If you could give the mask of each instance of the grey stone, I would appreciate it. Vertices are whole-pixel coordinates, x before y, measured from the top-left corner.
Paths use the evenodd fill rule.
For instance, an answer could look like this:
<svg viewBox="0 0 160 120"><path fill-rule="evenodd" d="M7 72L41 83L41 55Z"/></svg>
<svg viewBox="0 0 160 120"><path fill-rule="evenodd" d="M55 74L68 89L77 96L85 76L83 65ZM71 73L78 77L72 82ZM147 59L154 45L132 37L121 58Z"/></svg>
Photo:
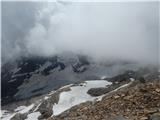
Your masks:
<svg viewBox="0 0 160 120"><path fill-rule="evenodd" d="M44 119L49 118L53 113L53 109L52 111L53 104L51 103L47 100L45 101L39 106L38 110L41 114L42 115L37 118L39 119Z"/></svg>
<svg viewBox="0 0 160 120"><path fill-rule="evenodd" d="M160 120L160 112L158 113L154 113L156 114L151 115L150 120Z"/></svg>
<svg viewBox="0 0 160 120"><path fill-rule="evenodd" d="M128 120L121 115L117 115L119 116L116 116L112 119L115 120Z"/></svg>

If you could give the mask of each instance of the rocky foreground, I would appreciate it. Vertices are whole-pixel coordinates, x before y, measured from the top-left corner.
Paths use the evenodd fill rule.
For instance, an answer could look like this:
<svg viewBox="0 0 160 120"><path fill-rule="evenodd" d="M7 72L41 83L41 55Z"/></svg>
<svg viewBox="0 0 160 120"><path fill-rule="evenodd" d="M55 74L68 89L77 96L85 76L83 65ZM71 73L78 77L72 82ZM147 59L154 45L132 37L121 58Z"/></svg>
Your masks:
<svg viewBox="0 0 160 120"><path fill-rule="evenodd" d="M130 85L120 90L118 90L107 95L100 101L82 103L82 104L75 106L68 110L64 112L58 116L50 118L49 120L160 120L160 82L158 81L144 83L140 83L139 81L138 85L135 81Z"/></svg>

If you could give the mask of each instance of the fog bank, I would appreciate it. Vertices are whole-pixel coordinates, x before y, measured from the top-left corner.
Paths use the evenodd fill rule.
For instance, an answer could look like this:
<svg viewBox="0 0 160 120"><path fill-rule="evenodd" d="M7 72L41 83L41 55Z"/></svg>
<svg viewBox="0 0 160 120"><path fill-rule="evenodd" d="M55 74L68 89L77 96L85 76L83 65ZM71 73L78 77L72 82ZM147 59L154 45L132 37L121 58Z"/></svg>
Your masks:
<svg viewBox="0 0 160 120"><path fill-rule="evenodd" d="M158 7L159 7L157 2L137 2L97 3L64 3L66 2L43 3L45 2L39 3L30 2L26 4L14 2L14 4L8 3L2 4L2 57L5 59L15 56L31 55L36 56L52 56L66 52L71 52L77 54L81 54L86 55L100 61L115 60L122 60L134 62L147 63L156 63L158 59L158 21L159 23L158 14Z"/></svg>

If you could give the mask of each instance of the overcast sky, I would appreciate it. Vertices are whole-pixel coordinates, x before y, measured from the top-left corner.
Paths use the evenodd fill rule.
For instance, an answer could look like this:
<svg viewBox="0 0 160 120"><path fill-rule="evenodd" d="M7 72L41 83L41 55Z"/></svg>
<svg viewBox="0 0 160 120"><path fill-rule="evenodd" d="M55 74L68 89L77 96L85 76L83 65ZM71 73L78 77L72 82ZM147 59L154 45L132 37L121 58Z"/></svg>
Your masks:
<svg viewBox="0 0 160 120"><path fill-rule="evenodd" d="M17 57L25 55L44 56L52 56L66 52L73 52L76 54L84 54L98 60L117 59L134 61L143 62L156 62L158 55L158 36L159 30L158 17L158 7L159 7L157 2L122 2L110 3L112 2L104 3L74 3L56 2L52 3L38 2L2 2L2 60L6 61Z"/></svg>

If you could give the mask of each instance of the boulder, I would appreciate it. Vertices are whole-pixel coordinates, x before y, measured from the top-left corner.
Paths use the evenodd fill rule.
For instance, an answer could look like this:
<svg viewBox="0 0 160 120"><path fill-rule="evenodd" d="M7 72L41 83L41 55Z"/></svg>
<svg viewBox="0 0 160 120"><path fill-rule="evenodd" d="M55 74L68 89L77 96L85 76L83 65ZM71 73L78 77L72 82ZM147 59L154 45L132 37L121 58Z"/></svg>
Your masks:
<svg viewBox="0 0 160 120"><path fill-rule="evenodd" d="M39 106L38 111L42 114L37 118L40 119L46 119L50 117L53 113L53 109L52 111L53 104L49 101L47 100L45 101Z"/></svg>
<svg viewBox="0 0 160 120"><path fill-rule="evenodd" d="M150 120L160 120L160 112L156 113L155 112L152 116L151 114Z"/></svg>

